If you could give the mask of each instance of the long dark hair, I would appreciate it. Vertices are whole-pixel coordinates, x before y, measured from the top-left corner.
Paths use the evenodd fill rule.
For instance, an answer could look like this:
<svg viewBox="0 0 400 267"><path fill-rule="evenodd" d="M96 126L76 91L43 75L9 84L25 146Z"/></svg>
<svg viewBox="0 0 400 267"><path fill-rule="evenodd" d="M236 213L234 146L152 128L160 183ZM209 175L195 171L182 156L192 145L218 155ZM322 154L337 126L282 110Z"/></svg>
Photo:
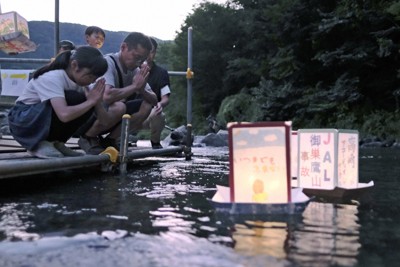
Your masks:
<svg viewBox="0 0 400 267"><path fill-rule="evenodd" d="M43 74L49 71L60 69L66 70L72 60L76 60L78 64L79 68L88 68L90 71L90 73L98 77L102 76L106 72L108 67L107 62L102 53L96 48L88 46L82 46L74 50L69 51L65 51L57 55L57 57L51 63L44 66L36 70L33 75L33 79L37 78Z"/></svg>

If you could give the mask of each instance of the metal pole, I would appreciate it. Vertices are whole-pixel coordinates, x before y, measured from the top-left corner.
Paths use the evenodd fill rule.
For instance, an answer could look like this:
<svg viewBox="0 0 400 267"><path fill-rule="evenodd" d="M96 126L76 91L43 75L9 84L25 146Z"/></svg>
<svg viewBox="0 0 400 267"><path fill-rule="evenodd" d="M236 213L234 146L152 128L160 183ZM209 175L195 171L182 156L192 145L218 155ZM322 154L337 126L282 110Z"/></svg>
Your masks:
<svg viewBox="0 0 400 267"><path fill-rule="evenodd" d="M58 52L58 46L60 37L59 36L59 0L55 0L55 16L54 33L54 40L55 44L54 49L54 55L56 56Z"/></svg>
<svg viewBox="0 0 400 267"><path fill-rule="evenodd" d="M171 76L186 76L187 73L184 71L168 71L168 74Z"/></svg>
<svg viewBox="0 0 400 267"><path fill-rule="evenodd" d="M11 63L29 63L42 64L46 64L50 62L50 59L44 59L26 58L0 58L0 62L3 63L3 62L6 63L6 62Z"/></svg>
<svg viewBox="0 0 400 267"><path fill-rule="evenodd" d="M47 173L51 171L57 171L70 169L83 168L91 166L97 166L103 163L110 163L110 156L106 154L102 154L100 155L87 155L79 157L73 157L53 158L44 160L35 158L30 159L18 160L2 160L0 163L0 179L5 178L15 177L19 177L25 175L29 175L43 173Z"/></svg>
<svg viewBox="0 0 400 267"><path fill-rule="evenodd" d="M146 149L133 151L129 151L126 156L126 158L130 160L135 159L145 158L148 157L166 155L172 155L178 153L180 153L184 151L184 147L182 146L172 146L167 148L159 149Z"/></svg>
<svg viewBox="0 0 400 267"><path fill-rule="evenodd" d="M192 80L193 76L192 67L192 27L188 27L188 65L186 77L187 77L187 128L186 145L185 154L186 160L190 160L192 154L191 149L192 137Z"/></svg>
<svg viewBox="0 0 400 267"><path fill-rule="evenodd" d="M187 124L191 124L192 122L192 78L193 74L192 69L192 27L188 27L188 60L187 79Z"/></svg>
<svg viewBox="0 0 400 267"><path fill-rule="evenodd" d="M122 118L122 122L120 140L120 151L119 155L120 161L120 174L124 176L127 172L127 159L126 157L128 149L129 126L129 122L132 116L128 114L124 114Z"/></svg>
<svg viewBox="0 0 400 267"><path fill-rule="evenodd" d="M70 169L80 169L93 166L100 166L104 164L113 164L117 162L117 150L113 148L111 149L107 149L102 154L96 155L86 155L79 157L72 157L54 158L43 160L45 159L31 158L25 158L22 160L19 158L0 161L0 179L10 178L43 173L47 173L57 171L62 171ZM136 159L154 156L171 155L182 152L184 150L183 146L176 146L160 149L146 149L135 151L127 152L126 159Z"/></svg>

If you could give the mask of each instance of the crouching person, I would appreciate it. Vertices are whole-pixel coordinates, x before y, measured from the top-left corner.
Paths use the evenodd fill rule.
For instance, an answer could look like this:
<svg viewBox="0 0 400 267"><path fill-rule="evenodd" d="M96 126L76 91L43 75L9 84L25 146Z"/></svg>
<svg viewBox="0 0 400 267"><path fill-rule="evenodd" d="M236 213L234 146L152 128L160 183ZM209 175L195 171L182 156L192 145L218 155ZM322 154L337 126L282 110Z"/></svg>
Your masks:
<svg viewBox="0 0 400 267"><path fill-rule="evenodd" d="M155 60L158 44L154 38L150 37L152 45L152 49L147 59L147 63L150 69L149 77L147 81L153 91L157 96L158 101L157 105L153 107L150 114L143 124L143 129L150 129L151 133L150 141L153 149L158 149L163 148L160 142L161 138L161 134L166 125L166 121L165 117L164 110L169 103L170 93L171 95L169 75L167 70L156 64Z"/></svg>
<svg viewBox="0 0 400 267"><path fill-rule="evenodd" d="M97 154L103 150L108 146L112 146L119 149L121 130L121 118L124 113L131 115L129 133L135 133L141 129L143 123L149 115L153 106L157 106L157 97L147 82L150 70L148 65L144 63L152 49L152 45L149 37L139 32L133 32L128 34L121 44L119 52L113 53L105 56L108 64L108 69L104 76L106 85L103 100L108 109L108 114L98 115L96 119L88 122L88 125L81 135L78 143L83 150L88 154Z"/></svg>
<svg viewBox="0 0 400 267"><path fill-rule="evenodd" d="M41 158L56 158L82 155L80 153L65 146L65 142L74 134L77 129L87 121L94 111L101 113L103 108L102 99L105 88L104 79L99 79L107 70L107 63L99 49L87 46L83 46L73 50L64 52L58 55L51 63L40 68L34 72L33 77L29 82L8 115L10 131L16 141L32 155ZM96 82L92 89L88 90L86 86Z"/></svg>

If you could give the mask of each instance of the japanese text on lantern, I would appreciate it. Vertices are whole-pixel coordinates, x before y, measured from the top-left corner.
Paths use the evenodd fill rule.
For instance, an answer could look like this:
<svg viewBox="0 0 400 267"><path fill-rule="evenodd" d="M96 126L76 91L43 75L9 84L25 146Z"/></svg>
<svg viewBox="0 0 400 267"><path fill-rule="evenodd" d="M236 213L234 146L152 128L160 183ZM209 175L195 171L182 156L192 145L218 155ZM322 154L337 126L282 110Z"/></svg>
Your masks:
<svg viewBox="0 0 400 267"><path fill-rule="evenodd" d="M338 186L343 187L356 187L358 184L358 132L339 132L339 137L338 144L339 142L338 157Z"/></svg>
<svg viewBox="0 0 400 267"><path fill-rule="evenodd" d="M289 176L290 176L289 164L287 157L290 153L288 144L290 128L272 126L267 124L246 124L241 126L237 125L229 129L230 137L231 185L231 194L235 202L282 203L288 202L288 189L290 186Z"/></svg>
<svg viewBox="0 0 400 267"><path fill-rule="evenodd" d="M330 188L334 187L335 179L335 164L336 164L334 155L335 151L334 130L322 132L318 131L312 132L303 132L299 130L299 168L298 172L299 186L309 188Z"/></svg>

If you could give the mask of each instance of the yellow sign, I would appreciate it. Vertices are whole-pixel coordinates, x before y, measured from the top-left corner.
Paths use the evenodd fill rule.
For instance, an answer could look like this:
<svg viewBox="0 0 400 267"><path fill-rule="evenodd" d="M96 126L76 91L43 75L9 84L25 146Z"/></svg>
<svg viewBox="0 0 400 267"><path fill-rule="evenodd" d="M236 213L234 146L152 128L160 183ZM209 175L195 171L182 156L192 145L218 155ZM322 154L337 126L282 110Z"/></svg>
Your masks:
<svg viewBox="0 0 400 267"><path fill-rule="evenodd" d="M29 80L29 74L34 70L21 70L1 69L1 95L17 96L21 95L24 88L27 84Z"/></svg>

